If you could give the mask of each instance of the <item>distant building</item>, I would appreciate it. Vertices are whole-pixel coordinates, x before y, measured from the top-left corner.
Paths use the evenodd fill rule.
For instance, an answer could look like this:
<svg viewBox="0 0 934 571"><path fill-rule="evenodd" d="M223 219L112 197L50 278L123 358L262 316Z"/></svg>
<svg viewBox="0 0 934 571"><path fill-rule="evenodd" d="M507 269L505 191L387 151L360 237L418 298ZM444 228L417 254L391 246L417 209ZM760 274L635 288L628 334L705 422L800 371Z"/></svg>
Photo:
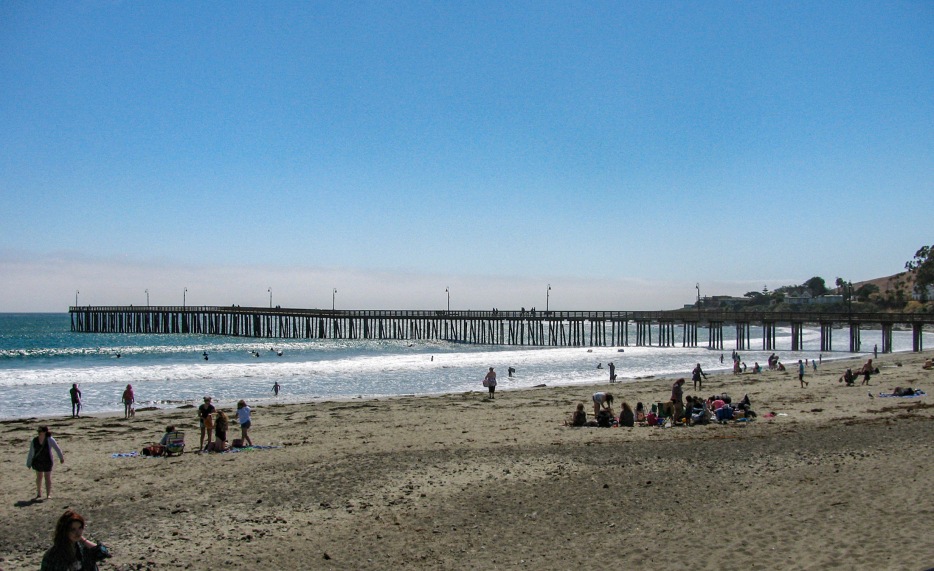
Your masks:
<svg viewBox="0 0 934 571"><path fill-rule="evenodd" d="M922 289L917 286L914 287L912 291L912 299L917 301L921 301L924 297L928 302L934 300L934 285L927 285L922 293Z"/></svg>
<svg viewBox="0 0 934 571"><path fill-rule="evenodd" d="M840 303L844 303L844 296L839 294L831 294L814 297L808 292L805 292L800 295L787 295L785 298L785 302L790 305L824 305Z"/></svg>
<svg viewBox="0 0 934 571"><path fill-rule="evenodd" d="M784 302L789 305L806 305L810 304L812 300L812 296L809 292L805 292L800 295L786 295L784 298Z"/></svg>
<svg viewBox="0 0 934 571"><path fill-rule="evenodd" d="M826 295L822 295L812 299L812 304L827 304L844 303L844 296L837 294L830 294Z"/></svg>
<svg viewBox="0 0 934 571"><path fill-rule="evenodd" d="M706 296L701 301L701 306L708 309L713 308L733 310L738 310L744 308L753 301L749 298L744 297L722 296Z"/></svg>

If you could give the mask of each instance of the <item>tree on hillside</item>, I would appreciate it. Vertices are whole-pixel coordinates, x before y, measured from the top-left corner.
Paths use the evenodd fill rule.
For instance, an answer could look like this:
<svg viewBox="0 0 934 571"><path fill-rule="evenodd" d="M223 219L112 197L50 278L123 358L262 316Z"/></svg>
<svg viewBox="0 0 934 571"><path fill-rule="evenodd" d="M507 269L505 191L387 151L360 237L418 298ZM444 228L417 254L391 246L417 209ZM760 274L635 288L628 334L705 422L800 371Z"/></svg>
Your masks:
<svg viewBox="0 0 934 571"><path fill-rule="evenodd" d="M926 301L927 287L934 284L934 246L924 246L917 251L913 260L906 262L905 268L913 274L915 286L922 296L922 301Z"/></svg>
<svg viewBox="0 0 934 571"><path fill-rule="evenodd" d="M880 290L878 286L874 284L863 284L857 291L856 289L855 295L859 301L864 302L870 300L870 296L874 293L879 293Z"/></svg>
<svg viewBox="0 0 934 571"><path fill-rule="evenodd" d="M810 293L814 298L826 294L827 290L825 281L823 278L815 276L805 282L803 285Z"/></svg>
<svg viewBox="0 0 934 571"><path fill-rule="evenodd" d="M749 298L754 305L758 305L767 304L769 300L768 295L762 293L757 291L751 291L744 294L744 297Z"/></svg>

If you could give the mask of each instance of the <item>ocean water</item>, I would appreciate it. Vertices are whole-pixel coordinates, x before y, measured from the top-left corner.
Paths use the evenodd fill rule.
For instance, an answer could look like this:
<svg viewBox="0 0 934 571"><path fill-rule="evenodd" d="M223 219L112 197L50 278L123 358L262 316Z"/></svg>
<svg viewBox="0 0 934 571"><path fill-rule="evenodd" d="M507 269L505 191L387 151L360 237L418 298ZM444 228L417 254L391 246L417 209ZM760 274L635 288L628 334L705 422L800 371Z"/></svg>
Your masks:
<svg viewBox="0 0 934 571"><path fill-rule="evenodd" d="M71 415L69 388L76 382L82 392L82 414L122 412L121 395L127 383L133 385L138 407L168 408L200 403L203 395L211 395L224 407L243 399L252 404L485 391L479 383L491 365L498 372L498 391L539 385L586 384L608 380L607 364L614 361L620 382L633 382L654 375L688 375L696 362L709 372L729 368L733 328L724 327L724 351L707 349L706 329L699 329L698 348L671 347L604 347L546 348L477 346L436 341L269 340L193 335L96 334L71 332L68 314L0 314L0 419ZM786 363L819 357L819 330L805 329L803 351L791 352L790 329L778 329L776 354ZM835 330L835 352L822 354L825 367L828 360L853 356L848 351L848 329ZM865 356L881 341L881 330L862 330L861 339ZM895 352L911 350L911 332L894 331L893 342ZM750 367L757 361L764 365L771 351L741 351L741 358ZM762 330L751 328L751 347L761 347ZM282 386L279 397L273 396L272 387L277 382ZM515 377L507 377L508 366L516 369Z"/></svg>

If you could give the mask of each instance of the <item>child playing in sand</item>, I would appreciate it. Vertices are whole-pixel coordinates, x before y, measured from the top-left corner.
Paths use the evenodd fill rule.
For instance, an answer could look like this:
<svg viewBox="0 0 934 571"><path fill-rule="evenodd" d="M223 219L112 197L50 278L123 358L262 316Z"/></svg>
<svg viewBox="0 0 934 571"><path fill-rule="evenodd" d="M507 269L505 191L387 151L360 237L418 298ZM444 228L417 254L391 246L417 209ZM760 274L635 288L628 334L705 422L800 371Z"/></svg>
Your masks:
<svg viewBox="0 0 934 571"><path fill-rule="evenodd" d="M229 418L223 410L217 409L215 413L216 417L214 420L214 442L206 449L209 451L221 452L227 450L227 433L229 425Z"/></svg>
<svg viewBox="0 0 934 571"><path fill-rule="evenodd" d="M587 422L586 414L583 403L579 403L575 411L567 421L566 419L563 426L572 426L576 427L585 426Z"/></svg>

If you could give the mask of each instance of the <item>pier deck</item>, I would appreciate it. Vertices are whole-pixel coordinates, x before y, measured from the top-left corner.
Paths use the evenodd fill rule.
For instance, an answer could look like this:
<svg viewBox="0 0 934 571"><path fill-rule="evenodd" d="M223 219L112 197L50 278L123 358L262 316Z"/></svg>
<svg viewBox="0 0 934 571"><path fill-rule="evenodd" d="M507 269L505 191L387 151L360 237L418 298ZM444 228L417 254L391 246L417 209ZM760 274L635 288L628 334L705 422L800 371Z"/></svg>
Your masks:
<svg viewBox="0 0 934 571"><path fill-rule="evenodd" d="M803 343L803 330L806 324L820 326L820 351L832 351L833 330L848 328L848 351L861 351L860 330L877 325L882 329L882 352L892 351L892 331L899 326L912 328L914 352L923 350L923 328L934 325L934 315L907 313L748 312L683 310L669 311L546 311L340 310L223 306L71 306L71 331L97 333L196 334L277 339L320 339L435 340L475 344L529 346L621 346L698 347L700 329L707 329L707 348L724 350L724 326L735 326L735 350L752 350L751 325L760 326L762 331L762 351L776 350L776 327L791 327L791 351L801 350Z"/></svg>

